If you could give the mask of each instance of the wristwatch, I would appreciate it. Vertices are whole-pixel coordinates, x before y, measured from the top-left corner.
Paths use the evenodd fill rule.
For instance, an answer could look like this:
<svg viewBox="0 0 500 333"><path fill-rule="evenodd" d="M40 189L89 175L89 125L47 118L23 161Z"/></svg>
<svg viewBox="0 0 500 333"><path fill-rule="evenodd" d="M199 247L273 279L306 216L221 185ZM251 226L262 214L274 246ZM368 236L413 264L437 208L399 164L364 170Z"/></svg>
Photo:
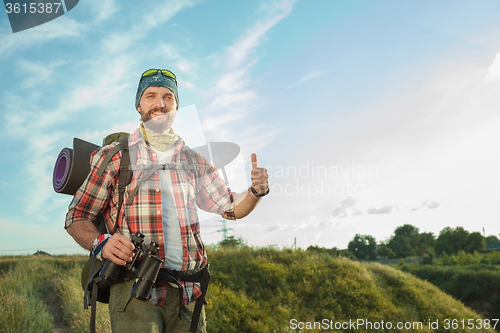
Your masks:
<svg viewBox="0 0 500 333"><path fill-rule="evenodd" d="M265 193L259 193L255 190L253 186L252 185L251 190L252 192L255 197L262 197L268 194L269 194L270 190L269 186Z"/></svg>

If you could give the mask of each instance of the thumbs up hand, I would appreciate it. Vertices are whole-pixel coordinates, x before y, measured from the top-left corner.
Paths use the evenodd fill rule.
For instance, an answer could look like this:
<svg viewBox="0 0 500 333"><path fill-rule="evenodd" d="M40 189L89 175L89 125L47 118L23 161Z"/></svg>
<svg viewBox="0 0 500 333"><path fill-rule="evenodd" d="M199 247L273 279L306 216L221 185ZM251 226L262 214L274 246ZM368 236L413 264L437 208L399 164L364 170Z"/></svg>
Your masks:
<svg viewBox="0 0 500 333"><path fill-rule="evenodd" d="M252 167L251 176L252 188L259 194L264 194L269 188L268 176L267 169L258 167L257 161L257 157L254 152L251 156Z"/></svg>

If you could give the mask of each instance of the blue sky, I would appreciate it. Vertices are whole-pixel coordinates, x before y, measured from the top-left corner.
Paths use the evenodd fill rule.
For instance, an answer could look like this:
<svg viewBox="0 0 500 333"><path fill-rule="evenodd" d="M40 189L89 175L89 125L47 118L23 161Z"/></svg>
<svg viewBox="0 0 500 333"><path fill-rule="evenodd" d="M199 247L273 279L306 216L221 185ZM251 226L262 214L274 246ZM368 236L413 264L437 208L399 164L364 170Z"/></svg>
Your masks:
<svg viewBox="0 0 500 333"><path fill-rule="evenodd" d="M0 222L4 235L0 254L27 254L41 249L51 253L85 253L62 228L70 196L55 193L52 187L52 172L57 155L77 137L99 144L108 133L136 128L140 119L133 106L139 75L148 68L169 68L179 77L180 110L173 128L193 147L212 141L235 142L241 147L241 154L227 169L231 188L243 190L248 183L250 153L257 152L259 164L270 169L271 195L263 199L253 215L231 224L232 234L243 238L251 245L291 246L296 238L298 247L313 245L344 248L356 233L373 235L379 242L388 238L396 227L408 223L436 234L447 226L499 235L500 229L498 207L500 99L500 3L496 1L264 1L167 1L129 2L106 0L81 2L68 14L40 26L13 35L5 11L0 13L0 121L3 161L0 179ZM219 218L202 215L202 236L207 244L221 240Z"/></svg>

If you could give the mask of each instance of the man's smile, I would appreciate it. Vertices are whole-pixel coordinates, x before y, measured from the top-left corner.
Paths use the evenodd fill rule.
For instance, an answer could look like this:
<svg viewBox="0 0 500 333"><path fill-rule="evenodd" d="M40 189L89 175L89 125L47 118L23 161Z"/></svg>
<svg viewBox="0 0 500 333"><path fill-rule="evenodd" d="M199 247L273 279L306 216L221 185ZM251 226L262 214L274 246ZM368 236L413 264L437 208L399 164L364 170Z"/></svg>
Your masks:
<svg viewBox="0 0 500 333"><path fill-rule="evenodd" d="M159 110L155 110L151 112L150 113L150 119L153 116L158 116L166 114L168 112L164 109L157 109Z"/></svg>

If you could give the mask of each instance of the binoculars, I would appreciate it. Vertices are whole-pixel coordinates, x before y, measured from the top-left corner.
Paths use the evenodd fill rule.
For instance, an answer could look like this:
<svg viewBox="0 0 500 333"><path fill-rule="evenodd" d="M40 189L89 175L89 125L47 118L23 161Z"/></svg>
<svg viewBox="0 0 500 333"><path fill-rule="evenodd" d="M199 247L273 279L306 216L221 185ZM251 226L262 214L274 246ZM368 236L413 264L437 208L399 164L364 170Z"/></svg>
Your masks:
<svg viewBox="0 0 500 333"><path fill-rule="evenodd" d="M138 231L132 238L132 242L135 248L133 252L132 260L123 266L115 263L108 259L99 274L100 278L110 283L118 282L121 272L125 269L133 273L138 278L131 292L131 295L136 298L142 300L147 300L158 275L163 260L155 256L159 250L159 244L153 241L149 244L145 253L141 250L141 246L144 240L144 235ZM143 259L139 262L138 260L142 255Z"/></svg>

